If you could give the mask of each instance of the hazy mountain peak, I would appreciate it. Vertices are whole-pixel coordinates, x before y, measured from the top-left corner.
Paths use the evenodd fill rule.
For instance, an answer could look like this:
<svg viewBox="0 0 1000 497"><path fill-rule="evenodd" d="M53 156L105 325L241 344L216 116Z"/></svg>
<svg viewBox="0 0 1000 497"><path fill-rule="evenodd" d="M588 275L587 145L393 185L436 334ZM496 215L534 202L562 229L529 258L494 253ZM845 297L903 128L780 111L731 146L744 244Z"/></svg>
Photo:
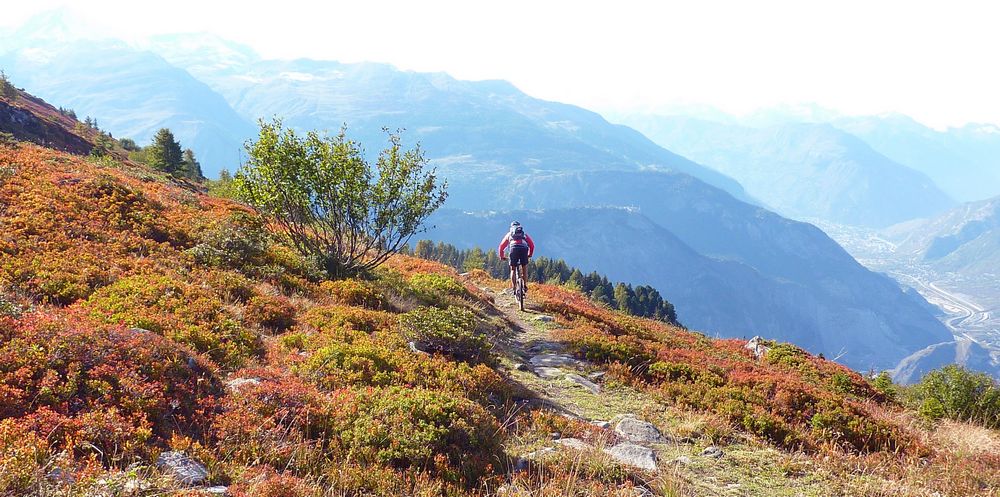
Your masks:
<svg viewBox="0 0 1000 497"><path fill-rule="evenodd" d="M201 32L157 35L150 38L144 43L148 49L157 53L173 64L196 72L200 70L234 70L242 68L261 59L259 55L249 46L228 40L211 33Z"/></svg>
<svg viewBox="0 0 1000 497"><path fill-rule="evenodd" d="M33 48L40 57L65 48L78 45L83 41L87 41L89 45L97 41L106 46L126 46L126 42L95 34L107 31L85 21L68 9L58 9L41 13L31 18L19 28L8 33L0 39L0 46L4 47L1 53Z"/></svg>

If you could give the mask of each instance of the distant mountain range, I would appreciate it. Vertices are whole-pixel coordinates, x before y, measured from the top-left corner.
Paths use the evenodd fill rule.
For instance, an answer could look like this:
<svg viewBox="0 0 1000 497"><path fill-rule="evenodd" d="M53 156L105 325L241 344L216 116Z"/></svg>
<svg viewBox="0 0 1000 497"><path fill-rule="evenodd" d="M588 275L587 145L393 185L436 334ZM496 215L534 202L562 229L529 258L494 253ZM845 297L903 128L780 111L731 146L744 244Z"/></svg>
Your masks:
<svg viewBox="0 0 1000 497"><path fill-rule="evenodd" d="M890 278L867 271L832 243L806 242L811 248L830 247L834 253L818 254L814 266L790 264L786 272L800 271L799 277L764 272L736 258L706 257L671 231L638 210L603 208L578 208L479 214L448 210L433 215L429 237L448 241L462 247L495 247L511 219L519 219L536 241L540 253L562 259L581 268L599 268L612 278L654 286L676 306L679 320L691 328L715 335L748 338L759 335L795 343L861 370L894 368L900 360L927 346L951 339L941 323L929 320L924 301L914 292L904 292ZM718 199L704 201L725 216L759 215L771 218L768 228L780 233L784 221L774 214L748 209L745 203L715 204ZM806 224L786 231L821 238L826 236ZM791 252L803 247L792 240L783 240L790 245L775 248Z"/></svg>
<svg viewBox="0 0 1000 497"><path fill-rule="evenodd" d="M896 114L876 117L841 117L831 121L833 125L862 139L880 153L927 175L944 191L953 198L962 202L981 200L1000 195L1000 128L990 124L972 124L940 131L929 128L906 116Z"/></svg>
<svg viewBox="0 0 1000 497"><path fill-rule="evenodd" d="M799 219L815 219L856 226L882 227L911 219L937 214L956 204L921 172L898 163L879 153L862 140L827 123L788 123L758 127L678 116L632 115L619 117L621 121L641 131L661 145L730 175L746 187L748 193L784 215Z"/></svg>
<svg viewBox="0 0 1000 497"><path fill-rule="evenodd" d="M956 273L968 279L990 277L997 281L995 294L1000 298L1000 281L996 278L1000 273L1000 196L992 199L964 204L937 217L900 224L884 230L883 234L897 245L895 252L897 258L915 260L926 264L940 272Z"/></svg>
<svg viewBox="0 0 1000 497"><path fill-rule="evenodd" d="M185 130L176 134L185 146L195 148L208 174L239 165L234 147L253 134L251 121L278 115L293 127L336 131L347 122L348 134L374 151L385 141L381 127L406 128L405 142L419 141L450 186L449 210L507 212L521 210L536 231L541 254L562 257L584 269L601 271L614 278L656 285L677 307L681 320L708 333L729 336L763 335L791 341L860 369L889 369L914 352L953 339L947 329L927 310L927 303L884 277L867 271L814 226L786 219L758 206L732 178L662 148L631 128L610 123L597 114L578 107L534 99L504 81L461 82L446 75L403 72L382 64L344 64L326 61L268 61L235 44L205 36L159 37L141 50L114 43L88 43L62 52L33 47L26 41L0 57L0 64L20 86L38 83L43 97L99 119L100 126L119 136L141 137L161 126ZM453 213L436 218L436 237L459 245L491 243L509 221L510 214L476 215ZM85 62L92 57L102 70L96 74Z"/></svg>

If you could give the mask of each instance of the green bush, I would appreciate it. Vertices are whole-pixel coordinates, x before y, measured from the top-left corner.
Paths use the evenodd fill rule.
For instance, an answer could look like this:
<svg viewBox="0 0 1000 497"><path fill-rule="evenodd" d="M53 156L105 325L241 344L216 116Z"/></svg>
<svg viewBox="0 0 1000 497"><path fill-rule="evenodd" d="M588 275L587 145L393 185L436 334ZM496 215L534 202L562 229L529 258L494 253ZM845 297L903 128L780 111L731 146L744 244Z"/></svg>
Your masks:
<svg viewBox="0 0 1000 497"><path fill-rule="evenodd" d="M698 378L699 374L694 368L686 364L657 361L649 366L648 370L648 374L655 379L659 381L670 381L693 382Z"/></svg>
<svg viewBox="0 0 1000 497"><path fill-rule="evenodd" d="M454 297L465 298L470 296L468 290L460 283L451 277L438 274L429 273L425 274L416 274L409 278L409 285L418 298L430 304L440 306L447 305L450 297Z"/></svg>
<svg viewBox="0 0 1000 497"><path fill-rule="evenodd" d="M283 271L269 261L267 255L271 243L271 237L263 221L258 217L242 212L235 212L226 220L203 233L199 238L197 244L188 251L198 263L216 267L236 270L253 277L275 277Z"/></svg>
<svg viewBox="0 0 1000 497"><path fill-rule="evenodd" d="M478 360L486 358L492 346L482 329L483 325L471 311L457 307L442 309L430 307L420 307L401 316L400 323L407 338L415 342L420 350L441 352L465 360Z"/></svg>
<svg viewBox="0 0 1000 497"><path fill-rule="evenodd" d="M467 399L429 390L391 387L383 389L371 389L359 392L357 416L349 428L341 433L343 442L354 458L400 467L430 468L450 480L476 481L500 453L501 432L495 418L479 405ZM436 459L436 455L445 455L445 461ZM457 473L448 469L458 469Z"/></svg>
<svg viewBox="0 0 1000 497"><path fill-rule="evenodd" d="M897 395L897 391L896 387L893 383L891 376L887 371L881 371L875 378L871 380L871 384L874 389L890 400L894 400Z"/></svg>
<svg viewBox="0 0 1000 497"><path fill-rule="evenodd" d="M990 428L1000 428L1000 388L994 380L984 373L975 373L956 365L949 365L926 374L921 382L912 389L913 401L917 404L920 414L932 421L946 418L979 423Z"/></svg>

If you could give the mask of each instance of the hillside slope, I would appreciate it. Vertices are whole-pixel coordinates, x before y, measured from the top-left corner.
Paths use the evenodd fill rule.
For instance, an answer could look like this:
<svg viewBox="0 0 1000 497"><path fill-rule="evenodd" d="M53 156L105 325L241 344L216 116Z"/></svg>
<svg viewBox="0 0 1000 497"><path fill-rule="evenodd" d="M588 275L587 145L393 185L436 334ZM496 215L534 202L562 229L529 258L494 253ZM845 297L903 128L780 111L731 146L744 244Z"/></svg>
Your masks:
<svg viewBox="0 0 1000 497"><path fill-rule="evenodd" d="M805 343L816 344L841 335L842 325L829 319L839 313L811 312L821 308L815 304L848 292L854 314L848 336L861 336L876 328L880 340L899 342L880 358L859 354L856 367L892 368L898 359L934 343L952 339L927 312L912 312L909 300L897 287L880 283L848 257L830 239L804 224L790 222L739 200L746 194L730 179L661 148L633 130L608 123L598 115L577 107L534 99L502 81L467 82L446 75L406 72L381 64L344 64L326 61L266 61L235 44L199 36L166 37L150 46L172 64L183 64L188 73L204 81L247 120L278 113L291 125L335 131L347 121L349 136L361 140L372 154L384 140L381 126L406 127L405 142L420 141L441 176L450 182L448 207L470 211L607 206L627 208L641 204L642 213L701 254L718 259L733 259L763 274L763 278L738 278L747 282L790 280L784 287L810 287L807 293L782 292L773 316L741 311L706 306L705 323L713 323L713 331L741 337L752 330L786 336L793 332ZM598 261L612 261L618 246L612 243L593 247ZM766 287L743 289L746 294L767 292ZM706 284L701 293L715 288Z"/></svg>
<svg viewBox="0 0 1000 497"><path fill-rule="evenodd" d="M243 142L256 131L251 121L245 120L232 110L223 98L185 71L170 64L156 54L131 48L123 43L109 40L66 43L52 43L43 38L17 50L0 49L0 65L12 80L40 97L74 110L80 117L89 116L96 119L101 128L120 138L132 138L140 145L148 145L158 129L165 127L170 129L185 148L193 148L207 175L214 177L221 168L236 169L241 162ZM27 33L15 33L12 38L31 39Z"/></svg>
<svg viewBox="0 0 1000 497"><path fill-rule="evenodd" d="M464 277L440 265L397 256L370 279L325 280L303 258L271 237L246 208L127 162L91 160L27 144L0 147L0 387L0 494L106 493L133 487L147 493L204 493L221 484L231 495L446 495L450 496L615 495L713 495L734 490L812 495L869 493L987 495L999 486L995 433L976 431L989 443L972 450L957 446L945 428L928 432L858 374L789 345L763 341L755 352L738 340L714 340L673 326L614 313L565 288L532 284L528 313L513 312L499 282L477 272Z"/></svg>

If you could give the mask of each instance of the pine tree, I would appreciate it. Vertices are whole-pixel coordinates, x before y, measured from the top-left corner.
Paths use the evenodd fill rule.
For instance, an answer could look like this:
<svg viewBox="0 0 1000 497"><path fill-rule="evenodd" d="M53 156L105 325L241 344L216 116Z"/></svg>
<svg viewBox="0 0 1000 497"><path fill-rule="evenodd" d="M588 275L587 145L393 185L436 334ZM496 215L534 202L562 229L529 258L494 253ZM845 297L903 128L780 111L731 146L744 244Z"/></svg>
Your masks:
<svg viewBox="0 0 1000 497"><path fill-rule="evenodd" d="M166 128L161 128L154 136L152 145L149 147L148 156L149 165L164 172L172 174L178 171L181 167L183 163L183 154L179 143L175 140L174 136L170 130Z"/></svg>
<svg viewBox="0 0 1000 497"><path fill-rule="evenodd" d="M182 158L181 170L186 177L196 181L200 181L205 179L199 162L196 159L194 153L191 149L185 149Z"/></svg>
<svg viewBox="0 0 1000 497"><path fill-rule="evenodd" d="M465 271L470 271L476 269L483 269L486 259L484 251L480 248L476 247L466 256L462 266Z"/></svg>
<svg viewBox="0 0 1000 497"><path fill-rule="evenodd" d="M4 97L2 98L13 101L17 96L17 91L4 72L0 69L0 97Z"/></svg>

